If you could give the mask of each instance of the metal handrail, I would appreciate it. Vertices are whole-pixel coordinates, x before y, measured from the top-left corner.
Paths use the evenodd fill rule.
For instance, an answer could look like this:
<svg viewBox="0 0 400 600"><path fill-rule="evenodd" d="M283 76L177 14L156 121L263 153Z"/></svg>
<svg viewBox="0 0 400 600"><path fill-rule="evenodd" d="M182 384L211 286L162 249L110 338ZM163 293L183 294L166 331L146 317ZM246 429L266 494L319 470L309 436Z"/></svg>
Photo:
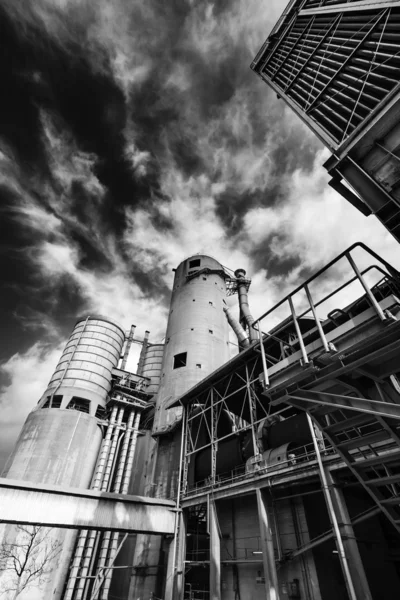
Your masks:
<svg viewBox="0 0 400 600"><path fill-rule="evenodd" d="M386 321L387 317L382 309L363 276L365 273L374 268L383 273L385 277L390 276L398 280L400 279L400 273L386 261L380 257L362 242L357 242L344 251L300 285L257 319L253 322L252 327L258 331L259 341L262 360L265 387L269 388L269 377L263 335L269 336L269 333L263 333L260 324L262 320L288 301L291 314L291 319L295 328L302 356L302 360L304 367L310 363L298 321L302 317L311 311L315 320L319 335L325 351L330 352L330 347L322 326L317 316L316 307L326 301L333 296L356 280L360 282L370 303L381 321ZM313 281L319 277L342 258L346 258L355 274L355 276L318 302L314 303L308 286ZM361 272L350 253L356 248L361 248L385 266L388 272L387 274L380 266L373 265ZM299 316L297 316L294 307L292 298L301 290L305 291L310 307ZM290 323L290 317L284 321L286 325L289 318Z"/></svg>
<svg viewBox="0 0 400 600"><path fill-rule="evenodd" d="M269 314L297 293L306 285L308 286L310 283L330 268L337 262L358 247L362 248L385 266L392 277L400 279L400 272L395 269L395 268L369 248L363 242L357 242L344 251L308 279L280 301L269 310L264 313L258 318L254 322L252 326L255 328L255 325L265 318ZM326 300L326 298L323 300L319 301L316 306ZM353 282L356 278L355 276L352 280Z"/></svg>

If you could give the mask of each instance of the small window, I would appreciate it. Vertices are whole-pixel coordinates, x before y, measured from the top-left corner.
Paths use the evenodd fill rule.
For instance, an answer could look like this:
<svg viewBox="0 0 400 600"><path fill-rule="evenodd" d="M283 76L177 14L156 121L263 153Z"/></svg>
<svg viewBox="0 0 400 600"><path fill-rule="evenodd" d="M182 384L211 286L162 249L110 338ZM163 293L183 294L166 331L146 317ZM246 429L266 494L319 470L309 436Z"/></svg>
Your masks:
<svg viewBox="0 0 400 600"><path fill-rule="evenodd" d="M61 395L55 395L53 398L51 405L51 408L60 408L61 406L63 396Z"/></svg>
<svg viewBox="0 0 400 600"><path fill-rule="evenodd" d="M213 306L213 302L211 301L209 301L209 305L212 306Z"/></svg>
<svg viewBox="0 0 400 600"><path fill-rule="evenodd" d="M203 280L206 281L207 281L207 277L203 277Z"/></svg>
<svg viewBox="0 0 400 600"><path fill-rule="evenodd" d="M209 329L209 333L212 334L213 334L213 330Z"/></svg>
<svg viewBox="0 0 400 600"><path fill-rule="evenodd" d="M195 302L195 299L193 299L193 302Z"/></svg>
<svg viewBox="0 0 400 600"><path fill-rule="evenodd" d="M187 356L187 352L186 352L175 355L174 358L173 369L181 368L186 366Z"/></svg>
<svg viewBox="0 0 400 600"><path fill-rule="evenodd" d="M189 262L189 269L196 268L196 267L200 267L201 261L201 259L194 259L190 261Z"/></svg>
<svg viewBox="0 0 400 600"><path fill-rule="evenodd" d="M196 364L197 369L198 368L201 368L203 366L200 364Z"/></svg>
<svg viewBox="0 0 400 600"><path fill-rule="evenodd" d="M106 409L103 407L99 405L97 408L95 415L95 417L99 419L104 420L106 419Z"/></svg>
<svg viewBox="0 0 400 600"><path fill-rule="evenodd" d="M194 331L194 328L191 328L191 331Z"/></svg>
<svg viewBox="0 0 400 600"><path fill-rule="evenodd" d="M49 408L50 406L50 401L51 397L49 395L47 398L46 396L46 401L43 405L42 408Z"/></svg>
<svg viewBox="0 0 400 600"><path fill-rule="evenodd" d="M77 397L73 397L69 403L67 407L67 409L71 410L75 410L89 414L90 410L90 402L89 400Z"/></svg>

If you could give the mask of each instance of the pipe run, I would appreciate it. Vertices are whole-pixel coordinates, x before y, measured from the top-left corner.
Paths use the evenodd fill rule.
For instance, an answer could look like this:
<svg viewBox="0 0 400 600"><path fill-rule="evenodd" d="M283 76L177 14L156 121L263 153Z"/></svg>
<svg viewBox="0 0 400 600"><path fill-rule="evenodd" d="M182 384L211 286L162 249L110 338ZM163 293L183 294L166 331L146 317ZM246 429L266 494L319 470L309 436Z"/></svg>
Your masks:
<svg viewBox="0 0 400 600"><path fill-rule="evenodd" d="M248 291L247 284L248 282L245 278L246 272L242 269L237 269L235 272L235 277L237 278L238 292L239 304L240 310L248 327L249 331L250 342L255 342L258 338L257 332L255 330L252 326L255 320L250 311L248 299Z"/></svg>
<svg viewBox="0 0 400 600"><path fill-rule="evenodd" d="M223 309L227 318L228 322L235 334L237 338L240 347L248 347L250 344L247 333L245 331L238 321L233 317L231 310L228 306L224 306Z"/></svg>

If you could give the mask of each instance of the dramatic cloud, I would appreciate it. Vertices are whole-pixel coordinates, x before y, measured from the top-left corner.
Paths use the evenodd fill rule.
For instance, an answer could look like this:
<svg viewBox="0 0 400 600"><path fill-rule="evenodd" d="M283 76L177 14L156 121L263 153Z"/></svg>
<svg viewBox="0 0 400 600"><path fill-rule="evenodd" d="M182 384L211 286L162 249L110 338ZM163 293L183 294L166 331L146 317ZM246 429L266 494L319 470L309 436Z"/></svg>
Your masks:
<svg viewBox="0 0 400 600"><path fill-rule="evenodd" d="M358 239L371 244L375 250L398 262L394 242L373 217L366 219L327 186L327 177L321 166L326 156L316 138L248 67L283 8L282 1L240 0L199 1L79 0L3 0L0 7L1 56L0 197L2 202L0 256L4 285L1 325L5 342L0 349L3 381L3 407L17 406L13 431L45 386L60 347L81 313L101 312L119 321L126 329L135 322L138 336L151 329L153 341L163 338L172 279L172 268L189 255L199 252L210 253L230 268L245 267L252 278L252 312L260 314L327 261ZM343 274L339 268L323 285L333 285ZM24 378L24 390L16 380L21 371L34 374Z"/></svg>

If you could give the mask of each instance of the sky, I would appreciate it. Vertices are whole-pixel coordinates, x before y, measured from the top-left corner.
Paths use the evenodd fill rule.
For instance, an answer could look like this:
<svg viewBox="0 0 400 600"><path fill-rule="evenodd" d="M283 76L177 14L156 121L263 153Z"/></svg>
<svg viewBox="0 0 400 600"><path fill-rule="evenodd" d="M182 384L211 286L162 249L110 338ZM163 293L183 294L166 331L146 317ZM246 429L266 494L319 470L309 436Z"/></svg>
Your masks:
<svg viewBox="0 0 400 600"><path fill-rule="evenodd" d="M275 0L146 0L34 0L2 0L0 7L0 88L0 256L2 273L0 367L0 470L26 417L44 391L65 342L78 316L96 311L121 323L126 329L135 322L138 337L148 328L153 342L163 339L174 267L191 254L207 252L232 269L243 267L252 279L250 302L256 317L356 240L363 241L400 269L397 244L374 217L365 218L328 186L328 176L322 167L329 154L289 108L248 67L285 6L285 1ZM339 280L343 273L337 269L327 285Z"/></svg>

